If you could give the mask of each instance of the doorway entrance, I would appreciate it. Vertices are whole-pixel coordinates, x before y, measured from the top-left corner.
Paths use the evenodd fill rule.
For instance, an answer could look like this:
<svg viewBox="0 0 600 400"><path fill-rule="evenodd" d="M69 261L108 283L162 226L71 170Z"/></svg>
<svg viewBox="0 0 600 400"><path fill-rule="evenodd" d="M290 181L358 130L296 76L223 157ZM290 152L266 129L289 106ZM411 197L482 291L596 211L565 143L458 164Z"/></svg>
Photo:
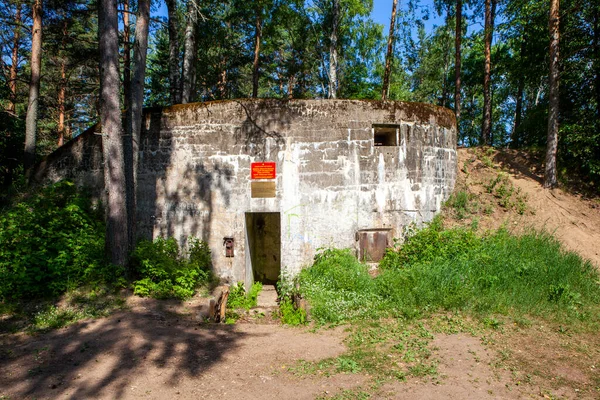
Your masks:
<svg viewBox="0 0 600 400"><path fill-rule="evenodd" d="M251 270L254 281L269 285L275 285L279 279L281 270L281 224L280 213L276 212L263 212L257 213L254 212L245 214L246 224L246 231L249 254L249 261L247 258L247 271Z"/></svg>

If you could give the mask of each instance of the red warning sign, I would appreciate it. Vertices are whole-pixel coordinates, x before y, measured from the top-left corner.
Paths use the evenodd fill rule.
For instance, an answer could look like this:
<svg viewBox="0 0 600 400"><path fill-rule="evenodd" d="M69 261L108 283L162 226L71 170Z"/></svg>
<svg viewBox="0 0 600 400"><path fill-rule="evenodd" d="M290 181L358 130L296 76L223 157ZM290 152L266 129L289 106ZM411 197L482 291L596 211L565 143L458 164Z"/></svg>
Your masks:
<svg viewBox="0 0 600 400"><path fill-rule="evenodd" d="M251 163L251 179L276 179L276 162L261 162L259 163Z"/></svg>

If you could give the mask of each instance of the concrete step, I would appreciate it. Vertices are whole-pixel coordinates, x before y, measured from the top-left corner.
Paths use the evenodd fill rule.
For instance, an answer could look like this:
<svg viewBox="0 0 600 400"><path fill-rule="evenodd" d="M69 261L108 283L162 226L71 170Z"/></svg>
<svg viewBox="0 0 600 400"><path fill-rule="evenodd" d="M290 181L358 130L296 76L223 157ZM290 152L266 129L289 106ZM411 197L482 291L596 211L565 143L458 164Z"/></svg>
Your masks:
<svg viewBox="0 0 600 400"><path fill-rule="evenodd" d="M274 285L263 285L262 291L258 294L257 303L257 308L265 309L270 308L277 308L278 306L277 299L278 295Z"/></svg>

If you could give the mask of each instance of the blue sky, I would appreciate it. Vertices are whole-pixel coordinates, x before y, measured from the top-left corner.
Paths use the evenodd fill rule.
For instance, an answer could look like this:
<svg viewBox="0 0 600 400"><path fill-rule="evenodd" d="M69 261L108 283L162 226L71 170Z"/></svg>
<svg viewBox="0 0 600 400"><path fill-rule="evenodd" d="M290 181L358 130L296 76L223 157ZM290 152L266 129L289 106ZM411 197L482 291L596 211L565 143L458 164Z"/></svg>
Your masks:
<svg viewBox="0 0 600 400"><path fill-rule="evenodd" d="M389 26L391 14L392 0L373 0L373 10L370 17L376 22L384 25L384 32L386 36L389 31ZM427 31L430 32L434 25L440 25L443 21L435 12L433 9L433 0L421 0L419 4L423 7L428 7L430 10L430 18L425 24ZM157 2L159 4L157 15L166 16L167 12L164 0ZM398 7L402 8L406 6L406 0L398 0Z"/></svg>

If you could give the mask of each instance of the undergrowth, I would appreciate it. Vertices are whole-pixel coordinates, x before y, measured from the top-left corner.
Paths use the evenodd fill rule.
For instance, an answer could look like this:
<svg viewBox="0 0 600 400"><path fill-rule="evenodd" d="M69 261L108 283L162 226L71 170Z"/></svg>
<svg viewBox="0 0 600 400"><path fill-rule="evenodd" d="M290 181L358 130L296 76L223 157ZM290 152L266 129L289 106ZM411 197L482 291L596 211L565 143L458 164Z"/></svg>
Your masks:
<svg viewBox="0 0 600 400"><path fill-rule="evenodd" d="M258 282L253 283L253 284L248 292L246 292L243 282L238 282L237 284L230 287L229 295L227 299L226 316L225 323L235 323L240 317L239 310L247 311L256 306L259 293L262 289L262 283Z"/></svg>
<svg viewBox="0 0 600 400"><path fill-rule="evenodd" d="M194 295L196 287L203 284L210 285L215 279L211 271L211 260L210 249L206 243L195 238L190 238L188 257L180 255L179 247L175 238L158 238L153 241L143 240L139 242L132 256L132 264L140 277L134 283L134 294L142 296L149 296L157 298L174 298L185 299Z"/></svg>
<svg viewBox="0 0 600 400"><path fill-rule="evenodd" d="M119 281L123 274L122 269L108 265L104 257L104 228L101 209L93 206L88 197L78 191L73 183L64 181L45 188L25 198L0 212L0 301L16 301L27 298L54 297L84 284Z"/></svg>
<svg viewBox="0 0 600 400"><path fill-rule="evenodd" d="M546 233L533 231L519 236L513 235L503 229L484 235L462 228L444 229L438 217L431 225L411 235L393 251L389 251L381 263L381 273L373 279L369 274L366 266L358 262L349 250L325 250L317 255L313 266L302 271L299 278L301 294L311 302L311 316L319 324L336 324L354 320L387 317L414 318L432 312L448 310L455 311L464 310L484 318L493 314L502 314L517 318L532 315L562 323L567 322L591 329L599 325L600 297L600 282L598 273L591 264L574 253L563 251L557 239Z"/></svg>

